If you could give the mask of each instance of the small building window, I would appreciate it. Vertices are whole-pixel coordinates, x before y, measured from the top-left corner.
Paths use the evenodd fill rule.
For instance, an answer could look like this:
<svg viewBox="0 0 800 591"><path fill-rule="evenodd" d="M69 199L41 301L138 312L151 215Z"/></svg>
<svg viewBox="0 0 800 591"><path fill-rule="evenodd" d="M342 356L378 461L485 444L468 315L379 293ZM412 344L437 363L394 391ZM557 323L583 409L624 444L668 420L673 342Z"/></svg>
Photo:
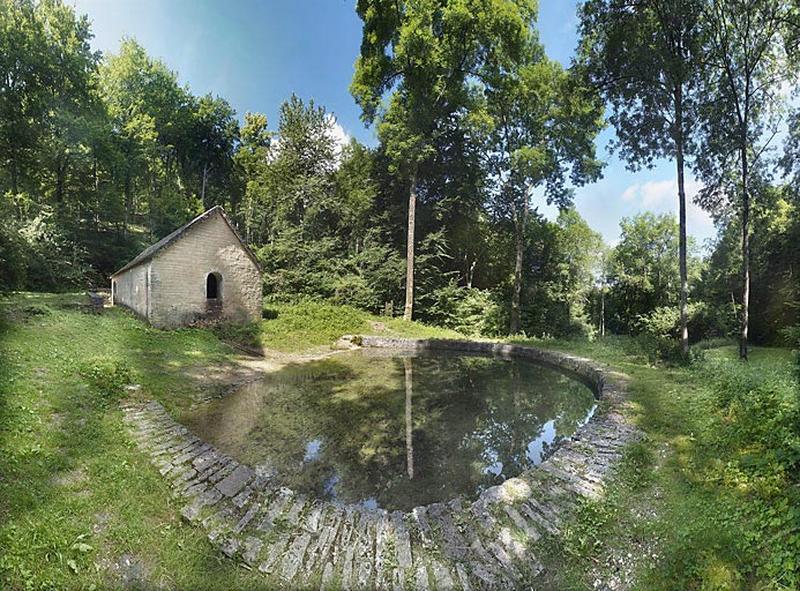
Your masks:
<svg viewBox="0 0 800 591"><path fill-rule="evenodd" d="M211 273L207 276L206 289L206 299L221 299L222 293L222 277L217 273Z"/></svg>

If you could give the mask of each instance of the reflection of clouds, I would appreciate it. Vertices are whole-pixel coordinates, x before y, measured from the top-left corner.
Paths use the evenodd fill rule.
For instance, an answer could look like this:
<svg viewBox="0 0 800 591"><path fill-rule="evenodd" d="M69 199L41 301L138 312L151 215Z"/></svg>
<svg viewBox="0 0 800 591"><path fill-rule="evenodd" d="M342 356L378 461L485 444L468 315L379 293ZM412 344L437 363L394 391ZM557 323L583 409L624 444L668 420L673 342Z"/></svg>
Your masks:
<svg viewBox="0 0 800 591"><path fill-rule="evenodd" d="M376 510L379 506L378 502L373 496L364 500L360 503L363 507L369 510Z"/></svg>
<svg viewBox="0 0 800 591"><path fill-rule="evenodd" d="M479 458L474 467L475 473L484 477L475 479L479 488L516 475L523 470L539 464L547 458L563 438L570 435L590 418L595 407L587 401L593 399L585 385L567 376L539 366L529 364L515 367L509 372L507 368L499 368L478 383L485 391L482 396L488 396L482 413L478 416L474 428L462 436L458 449L459 453Z"/></svg>
<svg viewBox="0 0 800 591"><path fill-rule="evenodd" d="M503 464L501 461L497 461L489 465L484 467L483 472L485 474L492 474L495 476L501 476L503 468Z"/></svg>
<svg viewBox="0 0 800 591"><path fill-rule="evenodd" d="M307 463L318 459L320 455L320 451L322 444L322 439L318 438L310 441L306 444L306 448L304 456L303 461Z"/></svg>
<svg viewBox="0 0 800 591"><path fill-rule="evenodd" d="M545 446L549 446L556 438L555 419L551 419L544 424L540 433L537 437L529 442L527 447L526 456L532 465L538 465L543 460L545 453Z"/></svg>
<svg viewBox="0 0 800 591"><path fill-rule="evenodd" d="M580 421L579 422L576 428L576 429L581 427L585 425L593 416L597 408L597 404L594 404L591 408L586 416Z"/></svg>
<svg viewBox="0 0 800 591"><path fill-rule="evenodd" d="M326 496L335 499L336 497L336 493L335 489L340 480L339 474L335 473L333 475L326 479L323 485L323 489Z"/></svg>
<svg viewBox="0 0 800 591"><path fill-rule="evenodd" d="M555 443L586 421L594 400L587 386L565 375L527 361L471 356L413 356L413 410L411 417L414 442L415 479L406 478L406 411L403 355L369 355L361 352L306 364L291 366L214 403L204 414L205 430L225 439L234 456L248 454L264 473L278 472L277 478L286 486L322 499L393 509L473 495L546 459Z"/></svg>

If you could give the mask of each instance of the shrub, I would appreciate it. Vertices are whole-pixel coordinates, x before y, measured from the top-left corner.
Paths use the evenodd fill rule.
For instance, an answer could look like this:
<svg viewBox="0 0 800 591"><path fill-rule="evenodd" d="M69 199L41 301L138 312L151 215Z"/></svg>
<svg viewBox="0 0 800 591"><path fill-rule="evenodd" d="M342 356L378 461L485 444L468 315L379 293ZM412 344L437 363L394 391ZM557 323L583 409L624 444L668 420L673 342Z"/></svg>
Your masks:
<svg viewBox="0 0 800 591"><path fill-rule="evenodd" d="M369 329L364 313L354 308L346 306L338 306L311 300L306 300L290 305L275 305L265 308L265 317L268 310L273 319L266 319L261 322L261 341L267 348L294 349L318 345L329 344L345 334L357 334Z"/></svg>
<svg viewBox="0 0 800 591"><path fill-rule="evenodd" d="M339 305L350 305L363 309L375 311L375 295L365 279L359 275L353 274L348 274L334 279L334 293L332 301Z"/></svg>
<svg viewBox="0 0 800 591"><path fill-rule="evenodd" d="M644 332L634 337L635 348L635 352L647 358L650 363L665 362L669 364L685 364L687 361L681 349L679 341L674 338Z"/></svg>
<svg viewBox="0 0 800 591"><path fill-rule="evenodd" d="M258 348L260 345L260 337L261 327L259 322L252 322L250 323L240 324L222 323L214 326L214 331L220 339L249 348Z"/></svg>
<svg viewBox="0 0 800 591"><path fill-rule="evenodd" d="M636 325L637 329L642 333L666 338L677 336L678 328L680 320L680 309L676 306L665 306L656 308L647 314L637 316Z"/></svg>
<svg viewBox="0 0 800 591"><path fill-rule="evenodd" d="M754 474L795 474L800 464L800 392L797 385L783 374L729 362L710 365L708 379L713 385L714 402L719 412L720 431L717 435L722 445L742 450L740 457L740 467L743 471Z"/></svg>
<svg viewBox="0 0 800 591"><path fill-rule="evenodd" d="M738 309L728 305L722 306L710 305L706 302L694 302L689 304L689 336L693 342L718 338L728 338L736 336L739 326Z"/></svg>
<svg viewBox="0 0 800 591"><path fill-rule="evenodd" d="M726 460L710 463L706 481L724 483L741 494L746 494L747 501L737 512L755 526L742 541L748 550L758 554L757 570L760 576L780 585L773 588L797 589L800 582L800 510L798 503L800 475L800 387L785 371L766 369L762 366L730 361L720 361L706 366L698 376L710 386L710 409L712 419L701 438L709 448L710 456Z"/></svg>
<svg viewBox="0 0 800 591"><path fill-rule="evenodd" d="M795 374L799 383L800 381L800 325L785 328L781 331L781 335L790 346L794 347L793 354L795 362Z"/></svg>
<svg viewBox="0 0 800 591"><path fill-rule="evenodd" d="M494 336L502 333L502 310L489 290L460 287L453 281L447 285L436 290L431 297L432 303L427 312L428 318L436 325L451 329L463 334L471 336Z"/></svg>
<svg viewBox="0 0 800 591"><path fill-rule="evenodd" d="M105 399L110 400L121 398L124 391L124 386L132 382L132 372L126 361L115 357L94 357L81 364L79 368L79 373L87 383L93 392Z"/></svg>
<svg viewBox="0 0 800 591"><path fill-rule="evenodd" d="M22 288L26 285L27 258L28 254L27 245L20 235L16 225L5 221L0 227L0 293ZM11 219L10 214L7 218L4 214L7 220ZM4 212L1 208L0 213Z"/></svg>
<svg viewBox="0 0 800 591"><path fill-rule="evenodd" d="M637 316L636 327L639 333L636 339L642 352L646 355L651 362L662 361L671 364L688 364L696 362L704 357L701 349L692 349L687 356L682 350L679 339L680 325L680 309L676 306L663 306L655 309L647 314ZM690 336L692 333L693 319L704 309L702 305L696 304L690 304L687 311L690 328Z"/></svg>

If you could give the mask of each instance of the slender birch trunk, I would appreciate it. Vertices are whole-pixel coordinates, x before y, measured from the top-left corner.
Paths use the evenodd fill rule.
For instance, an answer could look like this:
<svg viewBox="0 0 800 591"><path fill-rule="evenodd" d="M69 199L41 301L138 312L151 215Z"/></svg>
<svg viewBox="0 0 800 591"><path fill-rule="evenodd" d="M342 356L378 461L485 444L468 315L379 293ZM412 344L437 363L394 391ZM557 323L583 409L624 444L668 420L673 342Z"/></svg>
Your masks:
<svg viewBox="0 0 800 591"><path fill-rule="evenodd" d="M520 315L523 264L524 252L524 240L525 226L527 222L527 217L528 207L526 195L515 213L515 261L514 282L512 296L510 325L509 330L510 334L515 334L519 333L521 325Z"/></svg>
<svg viewBox="0 0 800 591"><path fill-rule="evenodd" d="M742 169L742 291L742 308L739 353L740 359L748 360L749 303L750 295L750 245L749 228L750 206L748 174L749 175L746 142L743 142L741 147Z"/></svg>
<svg viewBox="0 0 800 591"><path fill-rule="evenodd" d="M675 134L679 213L679 258L680 280L680 336L681 350L684 355L688 355L689 349L688 320L688 287L686 209L684 148L683 125L683 97L682 88L679 84L675 93Z"/></svg>
<svg viewBox="0 0 800 591"><path fill-rule="evenodd" d="M414 280L415 232L415 215L417 196L417 176L416 171L411 175L408 206L407 253L406 282L404 320L411 321L413 316Z"/></svg>

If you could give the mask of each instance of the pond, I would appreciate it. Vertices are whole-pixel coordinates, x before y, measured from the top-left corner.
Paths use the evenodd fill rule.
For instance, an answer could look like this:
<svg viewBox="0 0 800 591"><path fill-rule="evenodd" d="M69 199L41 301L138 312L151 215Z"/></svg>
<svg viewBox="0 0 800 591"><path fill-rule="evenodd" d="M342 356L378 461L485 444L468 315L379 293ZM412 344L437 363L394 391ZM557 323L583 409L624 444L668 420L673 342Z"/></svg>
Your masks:
<svg viewBox="0 0 800 591"><path fill-rule="evenodd" d="M542 462L560 440L569 436L591 417L596 405L592 391L580 381L557 371L526 360L441 353L416 354L367 349L333 355L323 360L291 365L184 415L183 421L194 433L238 460L274 475L282 485L318 498L394 510L403 510L460 496L473 500L481 491Z"/></svg>

